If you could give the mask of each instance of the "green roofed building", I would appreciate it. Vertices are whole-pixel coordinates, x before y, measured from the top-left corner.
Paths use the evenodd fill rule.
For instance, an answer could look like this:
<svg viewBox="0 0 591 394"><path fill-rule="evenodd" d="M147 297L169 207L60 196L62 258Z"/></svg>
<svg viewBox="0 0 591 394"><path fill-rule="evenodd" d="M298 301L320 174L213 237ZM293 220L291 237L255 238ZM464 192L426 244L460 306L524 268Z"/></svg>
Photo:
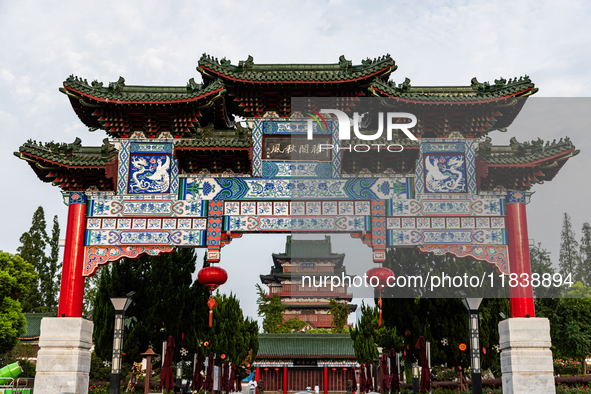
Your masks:
<svg viewBox="0 0 591 394"><path fill-rule="evenodd" d="M45 313L24 313L27 323L27 331L18 338L24 344L28 344L32 345L34 352L35 359L39 348L39 341L41 321L43 317L56 317L56 312L47 312Z"/></svg>
<svg viewBox="0 0 591 394"><path fill-rule="evenodd" d="M313 334L296 333L292 334L259 334L259 349L255 363L257 380L263 379L265 391L284 392L282 393L304 391L308 385L313 389L317 383L320 388L321 392L346 392L346 381L350 379L357 366L353 344L350 334Z"/></svg>
<svg viewBox="0 0 591 394"><path fill-rule="evenodd" d="M331 291L330 282L326 283L321 278L329 276L347 277L346 270L343 264L345 254L332 253L330 236L325 236L324 240L296 240L288 235L284 253L277 253L272 255L274 264L269 275L260 275L262 282L269 287L269 296L278 295L283 303L288 306L283 315L285 320L297 318L315 328L331 328L332 316L328 313L330 298L349 306L351 312L356 311L356 305L348 304L352 299L352 294L348 292L348 286L334 287Z"/></svg>

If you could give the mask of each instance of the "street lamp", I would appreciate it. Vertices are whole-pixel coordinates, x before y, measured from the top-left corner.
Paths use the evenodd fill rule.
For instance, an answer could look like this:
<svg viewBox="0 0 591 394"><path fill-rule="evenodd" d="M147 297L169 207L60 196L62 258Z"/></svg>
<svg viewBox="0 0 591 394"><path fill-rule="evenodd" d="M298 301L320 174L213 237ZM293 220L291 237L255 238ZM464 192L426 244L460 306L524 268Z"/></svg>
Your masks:
<svg viewBox="0 0 591 394"><path fill-rule="evenodd" d="M110 299L115 309L115 316L114 333L113 346L112 365L109 394L119 394L120 386L122 354L124 327L124 320L125 312L132 303L132 298L135 293L134 291L127 294L127 297L114 297Z"/></svg>
<svg viewBox="0 0 591 394"><path fill-rule="evenodd" d="M479 333L478 318L479 320L478 310L483 298L463 298L462 301L469 313L470 344L471 354L471 364L472 394L482 394L482 382L481 373L480 356Z"/></svg>

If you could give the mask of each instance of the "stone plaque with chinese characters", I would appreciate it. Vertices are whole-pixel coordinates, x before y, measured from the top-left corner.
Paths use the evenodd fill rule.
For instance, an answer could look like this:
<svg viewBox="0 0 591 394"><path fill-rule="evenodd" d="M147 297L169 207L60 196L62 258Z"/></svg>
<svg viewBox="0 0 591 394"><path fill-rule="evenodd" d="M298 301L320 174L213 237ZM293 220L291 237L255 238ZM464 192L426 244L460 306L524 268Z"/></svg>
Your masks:
<svg viewBox="0 0 591 394"><path fill-rule="evenodd" d="M264 141L264 149L263 160L310 161L330 161L332 148L331 141L331 136L315 136L313 140L309 140L304 137L293 137L265 136Z"/></svg>

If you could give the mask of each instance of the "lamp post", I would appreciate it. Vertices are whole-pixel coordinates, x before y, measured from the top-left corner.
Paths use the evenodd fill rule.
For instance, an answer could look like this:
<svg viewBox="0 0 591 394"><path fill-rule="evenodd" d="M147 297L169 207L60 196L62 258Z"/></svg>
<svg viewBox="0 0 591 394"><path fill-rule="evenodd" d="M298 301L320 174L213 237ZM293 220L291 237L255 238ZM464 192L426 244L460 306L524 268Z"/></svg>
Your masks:
<svg viewBox="0 0 591 394"><path fill-rule="evenodd" d="M122 352L124 329L124 322L125 312L132 303L132 298L135 293L133 291L127 294L127 297L114 297L110 299L115 309L115 317L114 332L113 347L112 364L109 394L119 394L121 374Z"/></svg>
<svg viewBox="0 0 591 394"><path fill-rule="evenodd" d="M478 320L479 318L478 310L483 298L463 298L462 301L469 313L470 344L471 356L471 369L472 391L473 394L482 394L482 385L481 370L480 355L479 332Z"/></svg>
<svg viewBox="0 0 591 394"><path fill-rule="evenodd" d="M414 362L413 364L412 362L412 381L413 393L418 393L420 388L420 372L418 362Z"/></svg>

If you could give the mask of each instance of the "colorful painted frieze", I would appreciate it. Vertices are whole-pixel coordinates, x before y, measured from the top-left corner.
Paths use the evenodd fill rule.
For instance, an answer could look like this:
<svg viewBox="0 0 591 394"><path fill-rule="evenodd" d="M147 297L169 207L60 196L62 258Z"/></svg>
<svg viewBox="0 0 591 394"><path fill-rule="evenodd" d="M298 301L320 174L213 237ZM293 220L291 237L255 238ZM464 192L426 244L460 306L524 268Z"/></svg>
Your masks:
<svg viewBox="0 0 591 394"><path fill-rule="evenodd" d="M411 198L411 178L371 178L337 179L257 179L207 178L187 177L182 179L181 186L181 199L190 200L248 200L267 199L271 200L280 199L362 199L366 200Z"/></svg>

